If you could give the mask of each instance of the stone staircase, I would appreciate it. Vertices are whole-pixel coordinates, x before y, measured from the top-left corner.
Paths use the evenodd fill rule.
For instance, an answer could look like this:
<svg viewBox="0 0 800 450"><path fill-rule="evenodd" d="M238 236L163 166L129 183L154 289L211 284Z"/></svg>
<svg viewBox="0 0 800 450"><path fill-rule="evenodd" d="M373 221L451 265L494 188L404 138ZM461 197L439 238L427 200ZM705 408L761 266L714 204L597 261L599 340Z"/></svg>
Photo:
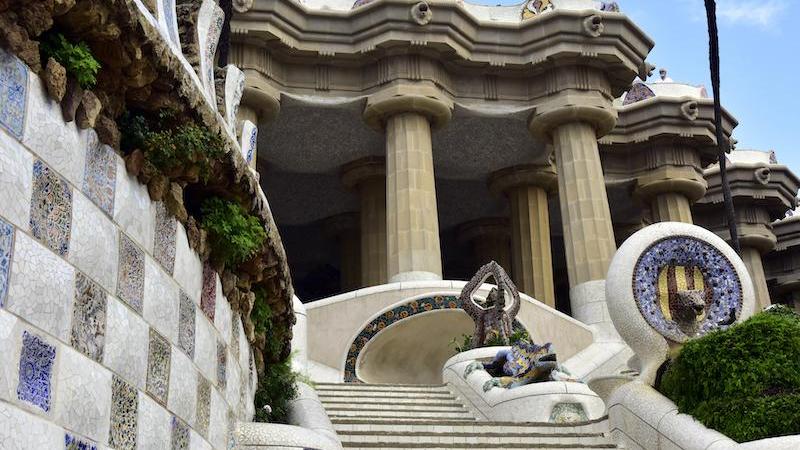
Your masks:
<svg viewBox="0 0 800 450"><path fill-rule="evenodd" d="M603 449L616 447L606 435L608 424L606 420L564 425L547 423L519 423L479 421L445 385L382 385L317 383L316 388L320 400L324 406L344 447L364 449L498 449Z"/></svg>

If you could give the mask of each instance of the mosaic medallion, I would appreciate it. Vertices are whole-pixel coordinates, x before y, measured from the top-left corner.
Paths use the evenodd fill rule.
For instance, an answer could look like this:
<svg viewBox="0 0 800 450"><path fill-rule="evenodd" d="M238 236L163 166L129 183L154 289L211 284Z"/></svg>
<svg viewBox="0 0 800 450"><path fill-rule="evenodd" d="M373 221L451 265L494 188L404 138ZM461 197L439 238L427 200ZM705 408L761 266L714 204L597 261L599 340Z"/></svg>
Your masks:
<svg viewBox="0 0 800 450"><path fill-rule="evenodd" d="M190 437L189 428L185 423L175 416L172 416L171 421L171 450L188 450Z"/></svg>
<svg viewBox="0 0 800 450"><path fill-rule="evenodd" d="M86 441L74 436L69 434L65 434L65 450L97 450L97 445L90 441Z"/></svg>
<svg viewBox="0 0 800 450"><path fill-rule="evenodd" d="M582 405L578 403L559 403L553 406L549 420L550 423L572 423L589 421L587 415Z"/></svg>
<svg viewBox="0 0 800 450"><path fill-rule="evenodd" d="M109 439L109 445L118 450L132 450L136 448L138 398L136 389L114 374L112 382L112 393L111 416Z"/></svg>
<svg viewBox="0 0 800 450"><path fill-rule="evenodd" d="M146 385L147 392L153 396L163 404L167 403L169 383L170 361L170 344L151 327L149 341L148 366Z"/></svg>
<svg viewBox="0 0 800 450"><path fill-rule="evenodd" d="M214 271L206 261L203 267L202 289L201 296L201 309L213 324L214 324L216 300L216 277Z"/></svg>
<svg viewBox="0 0 800 450"><path fill-rule="evenodd" d="M195 428L202 436L207 436L210 418L210 404L211 386L209 381L203 376L199 374L198 379L196 413L196 419Z"/></svg>
<svg viewBox="0 0 800 450"><path fill-rule="evenodd" d="M129 238L124 233L120 233L119 248L119 263L117 289L117 296L129 305L129 306L140 314L142 313L144 288L144 274L145 256L143 251Z"/></svg>
<svg viewBox="0 0 800 450"><path fill-rule="evenodd" d="M107 214L113 215L116 179L116 161L113 150L109 146L101 144L96 134L92 131L86 133L87 139L87 153L83 184L83 191L87 196L91 200Z"/></svg>
<svg viewBox="0 0 800 450"><path fill-rule="evenodd" d="M14 237L14 227L0 218L0 309L4 306L8 291L13 247Z"/></svg>
<svg viewBox="0 0 800 450"><path fill-rule="evenodd" d="M219 340L217 343L217 379L220 389L224 389L226 385L227 363L227 353L226 348L223 341Z"/></svg>
<svg viewBox="0 0 800 450"><path fill-rule="evenodd" d="M435 310L461 309L461 303L458 297L451 295L420 298L401 305L397 306L374 319L363 328L353 341L348 352L345 364L344 382L360 382L356 374L356 363L358 356L368 342L384 329L390 325L414 315ZM518 321L514 320L513 329L525 329Z"/></svg>
<svg viewBox="0 0 800 450"><path fill-rule="evenodd" d="M23 135L27 100L27 83L28 71L27 66L14 56L0 48L0 124L15 137L21 140Z"/></svg>
<svg viewBox="0 0 800 450"><path fill-rule="evenodd" d="M156 202L156 222L154 251L153 256L163 267L168 274L173 276L176 250L176 241L177 223L175 219L171 217L162 202Z"/></svg>
<svg viewBox="0 0 800 450"><path fill-rule="evenodd" d="M632 279L634 297L640 312L650 326L671 341L681 343L692 337L701 336L715 329L723 328L735 321L741 313L743 302L741 282L733 265L721 252L709 243L688 236L673 236L656 242L643 252L635 265ZM685 316L686 302L693 296L698 299L697 311L691 315L692 321L686 325L680 318Z"/></svg>
<svg viewBox="0 0 800 450"><path fill-rule="evenodd" d="M19 364L19 379L16 392L18 399L37 407L46 412L50 410L51 403L52 371L56 354L56 347L49 344L37 335L24 331L23 333L22 346Z"/></svg>
<svg viewBox="0 0 800 450"><path fill-rule="evenodd" d="M40 160L35 160L33 170L33 192L31 202L30 226L32 235L59 255L65 256L68 252L71 229L72 199L72 192L70 186L58 175L48 167Z"/></svg>
<svg viewBox="0 0 800 450"><path fill-rule="evenodd" d="M106 310L107 300L106 295L100 286L81 273L76 272L75 297L72 322L70 343L74 348L99 363L102 359L105 341L106 323Z"/></svg>
<svg viewBox="0 0 800 450"><path fill-rule="evenodd" d="M630 90L628 92L623 102L623 105L628 105L651 98L655 97L655 93L644 83L634 83Z"/></svg>
<svg viewBox="0 0 800 450"><path fill-rule="evenodd" d="M181 290L180 294L179 315L179 324L178 345L190 358L194 358L196 325L195 320L196 313L195 308L195 303L190 299L186 293Z"/></svg>

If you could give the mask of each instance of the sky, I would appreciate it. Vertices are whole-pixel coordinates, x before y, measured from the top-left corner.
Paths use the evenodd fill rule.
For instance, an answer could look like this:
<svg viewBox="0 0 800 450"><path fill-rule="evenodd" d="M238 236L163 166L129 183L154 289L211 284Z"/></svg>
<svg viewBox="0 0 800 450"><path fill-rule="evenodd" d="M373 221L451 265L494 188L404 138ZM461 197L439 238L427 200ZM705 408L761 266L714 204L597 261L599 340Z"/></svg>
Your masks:
<svg viewBox="0 0 800 450"><path fill-rule="evenodd" d="M794 173L800 176L800 98L798 94L800 74L800 0L717 0L718 12L721 70L721 98L723 106L738 119L739 124L733 133L740 149L775 150L779 162L790 167ZM617 0L622 12L627 15L657 43L647 60L656 67L668 69L668 75L677 82L705 85L711 95L711 87L708 62L708 34L703 0ZM495 5L519 4L522 0L466 0L475 3ZM656 69L653 77L659 77Z"/></svg>

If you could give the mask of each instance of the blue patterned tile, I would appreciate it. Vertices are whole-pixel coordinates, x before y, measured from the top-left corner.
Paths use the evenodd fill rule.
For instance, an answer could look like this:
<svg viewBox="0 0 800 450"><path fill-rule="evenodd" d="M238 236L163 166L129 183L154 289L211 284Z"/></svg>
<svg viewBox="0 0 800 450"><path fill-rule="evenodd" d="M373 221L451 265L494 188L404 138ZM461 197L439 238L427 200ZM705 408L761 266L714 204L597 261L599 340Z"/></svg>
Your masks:
<svg viewBox="0 0 800 450"><path fill-rule="evenodd" d="M179 315L178 346L183 349L190 358L194 358L196 327L196 304L190 299L186 293L181 290L180 294Z"/></svg>
<svg viewBox="0 0 800 450"><path fill-rule="evenodd" d="M5 301L8 291L8 284L12 257L14 234L14 227L0 218L0 309L5 305Z"/></svg>
<svg viewBox="0 0 800 450"><path fill-rule="evenodd" d="M190 437L189 434L189 427L182 421L176 417L174 415L171 420L171 444L170 448L173 450L188 450Z"/></svg>
<svg viewBox="0 0 800 450"><path fill-rule="evenodd" d="M75 299L73 307L73 314L70 343L74 348L95 361L101 362L105 345L106 323L106 313L107 299L106 294L100 286L81 273L77 271L75 286Z"/></svg>
<svg viewBox="0 0 800 450"><path fill-rule="evenodd" d="M19 366L19 379L17 389L17 395L18 399L35 406L46 412L50 410L51 402L52 372L56 354L56 347L47 343L43 338L24 330Z"/></svg>
<svg viewBox="0 0 800 450"><path fill-rule="evenodd" d="M14 56L0 49L0 125L7 130L15 137L21 140L23 135L27 100L27 87L28 71L27 66Z"/></svg>
<svg viewBox="0 0 800 450"><path fill-rule="evenodd" d="M63 257L68 253L71 230L72 208L72 190L65 180L53 171L40 160L35 160L33 168L33 189L31 203L30 228L32 234L49 248Z"/></svg>
<svg viewBox="0 0 800 450"><path fill-rule="evenodd" d="M168 274L173 276L176 250L176 243L177 223L175 219L171 217L162 202L156 202L156 218L155 239L153 256L162 266Z"/></svg>
<svg viewBox="0 0 800 450"><path fill-rule="evenodd" d="M93 443L89 441L85 441L78 438L69 434L65 434L65 450L97 450L97 446Z"/></svg>
<svg viewBox="0 0 800 450"><path fill-rule="evenodd" d="M145 267L145 256L143 251L129 238L124 233L120 233L119 264L117 287L117 296L125 302L133 309L141 315L143 307Z"/></svg>
<svg viewBox="0 0 800 450"><path fill-rule="evenodd" d="M100 143L95 132L90 131L86 133L87 139L87 153L83 184L83 190L89 199L109 215L113 215L117 165L113 149Z"/></svg>

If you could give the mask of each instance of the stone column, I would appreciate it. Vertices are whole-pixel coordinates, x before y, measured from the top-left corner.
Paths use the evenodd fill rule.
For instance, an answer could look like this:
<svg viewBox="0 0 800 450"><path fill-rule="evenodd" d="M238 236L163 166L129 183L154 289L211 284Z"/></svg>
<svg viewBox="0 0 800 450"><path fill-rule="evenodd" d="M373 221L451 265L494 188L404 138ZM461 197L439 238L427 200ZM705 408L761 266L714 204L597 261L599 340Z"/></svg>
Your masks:
<svg viewBox="0 0 800 450"><path fill-rule="evenodd" d="M351 291L361 287L361 260L359 224L359 218L357 213L344 213L324 219L322 224L324 234L329 238L336 239L339 245L340 251L341 288L343 292Z"/></svg>
<svg viewBox="0 0 800 450"><path fill-rule="evenodd" d="M418 83L394 84L368 98L364 116L368 124L386 131L386 162L387 272L390 283L412 280L438 280L442 278L442 266L434 175L431 136L431 128L443 125L451 116L452 103L433 85Z"/></svg>
<svg viewBox="0 0 800 450"><path fill-rule="evenodd" d="M662 222L669 221L689 223L693 223L689 199L683 195L678 193L664 193L655 196L651 204L652 217L655 222Z"/></svg>
<svg viewBox="0 0 800 450"><path fill-rule="evenodd" d="M693 224L691 205L706 194L707 184L702 174L700 158L695 150L675 145L658 145L647 150L647 155L644 159L649 162L654 162L658 164L637 177L637 185L633 195L650 206L653 222L675 221Z"/></svg>
<svg viewBox="0 0 800 450"><path fill-rule="evenodd" d="M598 148L597 138L613 129L618 115L613 107L608 80L602 70L581 66L566 66L547 73L548 94L537 107L529 123L530 132L544 143L553 142L558 173L558 189L570 288L571 311L576 318L588 324L606 322L610 326L609 333L613 333L605 311L605 280L608 268L616 248L605 183Z"/></svg>
<svg viewBox="0 0 800 450"><path fill-rule="evenodd" d="M758 249L750 246L743 246L741 249L741 257L751 277L755 291L756 301L756 312L772 304L767 284L761 253Z"/></svg>
<svg viewBox="0 0 800 450"><path fill-rule="evenodd" d="M550 225L548 203L548 193L554 189L557 183L556 169L551 165L529 165L513 167L493 173L489 180L490 189L497 194L504 194L510 202L511 246L513 280L521 291L554 308L555 302L550 235Z"/></svg>
<svg viewBox="0 0 800 450"><path fill-rule="evenodd" d="M379 285L387 283L386 228L386 178L385 159L381 157L367 157L352 162L344 166L342 170L342 182L349 189L357 191L360 199L361 285L365 287Z"/></svg>
<svg viewBox="0 0 800 450"><path fill-rule="evenodd" d="M244 121L250 121L262 131L268 123L276 118L280 109L280 94L278 90L274 88L264 76L257 71L250 69L244 70L246 82L244 91L237 114L237 125L236 130L240 135L240 140ZM250 165L255 170L257 159L257 152L254 152Z"/></svg>
<svg viewBox="0 0 800 450"><path fill-rule="evenodd" d="M459 241L470 245L473 254L475 271L483 265L493 260L506 270L510 270L512 266L509 221L505 218L484 218L461 224L458 228L457 233Z"/></svg>

